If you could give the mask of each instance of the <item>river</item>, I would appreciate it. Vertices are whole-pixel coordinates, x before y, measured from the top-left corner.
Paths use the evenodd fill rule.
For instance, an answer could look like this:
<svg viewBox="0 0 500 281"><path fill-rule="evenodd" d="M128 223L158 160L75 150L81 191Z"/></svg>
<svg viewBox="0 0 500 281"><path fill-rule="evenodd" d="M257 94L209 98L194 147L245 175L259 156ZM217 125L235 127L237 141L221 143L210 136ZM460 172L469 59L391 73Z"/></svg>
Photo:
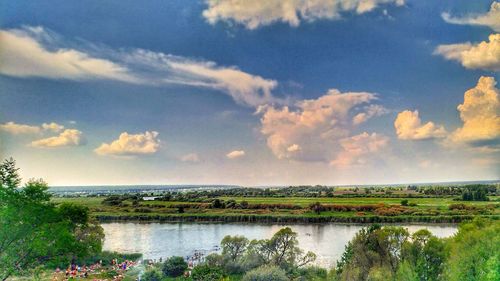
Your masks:
<svg viewBox="0 0 500 281"><path fill-rule="evenodd" d="M185 257L191 255L196 251L207 253L215 251L225 235L243 235L250 239L260 239L269 238L282 227L288 226L298 233L299 246L306 251L311 251L317 254L317 265L328 267L332 266L340 258L345 246L364 225L348 224L289 224L285 225L271 224L203 223L123 223L106 223L102 224L105 234L104 250L128 253L136 252L142 253L144 259L157 259L176 255ZM425 228L438 237L447 237L453 235L457 229L455 225L400 225L412 232Z"/></svg>

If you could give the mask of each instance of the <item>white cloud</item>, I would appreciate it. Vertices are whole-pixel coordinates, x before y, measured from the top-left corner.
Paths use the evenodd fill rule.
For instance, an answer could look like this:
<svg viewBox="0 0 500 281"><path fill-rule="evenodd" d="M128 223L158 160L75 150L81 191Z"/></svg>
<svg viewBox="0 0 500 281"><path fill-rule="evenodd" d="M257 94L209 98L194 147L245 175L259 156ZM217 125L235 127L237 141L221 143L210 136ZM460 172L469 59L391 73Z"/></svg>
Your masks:
<svg viewBox="0 0 500 281"><path fill-rule="evenodd" d="M362 14L371 11L384 4L393 4L397 6L401 6L406 2L403 0L318 0L314 1L300 0L255 0L251 1L243 0L207 0L208 8L203 11L203 15L209 23L214 24L219 21L232 22L244 25L247 29L254 29L277 22L283 22L295 27L299 25L302 21L310 22L322 19L336 20L341 18L341 14L345 12L353 12L357 14Z"/></svg>
<svg viewBox="0 0 500 281"><path fill-rule="evenodd" d="M262 114L261 121L261 133L267 137L267 145L278 159L290 159L300 161L317 161L332 162L342 150L341 141L349 137L354 126L353 117L361 111L369 115L364 109L368 111L373 108L369 106L361 107L377 99L375 94L364 92L352 92L342 93L335 89L331 89L325 95L313 100L303 100L296 103L294 107L285 106L281 108L277 108L270 106L259 108L258 113Z"/></svg>
<svg viewBox="0 0 500 281"><path fill-rule="evenodd" d="M132 156L152 154L156 153L160 147L160 141L158 138L159 133L155 131L147 131L142 134L129 134L126 132L121 133L118 139L113 141L109 144L103 143L99 147L94 150L97 154L102 155L127 156Z"/></svg>
<svg viewBox="0 0 500 281"><path fill-rule="evenodd" d="M226 157L230 159L234 159L243 157L244 155L245 157L245 151L241 150L235 150L233 151L232 151L226 154Z"/></svg>
<svg viewBox="0 0 500 281"><path fill-rule="evenodd" d="M299 149L301 149L299 145L295 144L293 144L287 148L287 152L297 152L301 150Z"/></svg>
<svg viewBox="0 0 500 281"><path fill-rule="evenodd" d="M358 166L366 164L371 156L387 146L389 138L383 135L375 133L369 134L365 131L364 133L339 140L339 143L342 148L334 160L329 163L332 165L344 168L354 166Z"/></svg>
<svg viewBox="0 0 500 281"><path fill-rule="evenodd" d="M442 55L444 57L449 60L454 60L460 62L465 68L472 69L480 69L496 71L500 71L500 34L491 34L489 37L489 42L483 41L477 44L473 44L469 42L465 43L444 45L439 45L434 52L434 54Z"/></svg>
<svg viewBox="0 0 500 281"><path fill-rule="evenodd" d="M47 130L58 133L64 129L64 126L56 123L54 122L50 122L52 123L44 123L42 124L42 128L45 130Z"/></svg>
<svg viewBox="0 0 500 281"><path fill-rule="evenodd" d="M179 159L183 162L198 163L201 161L200 158L197 153L190 153L188 154L184 155Z"/></svg>
<svg viewBox="0 0 500 281"><path fill-rule="evenodd" d="M487 26L497 32L500 32L500 2L494 1L491 5L489 11L483 14L471 15L462 18L458 17L453 17L448 13L443 13L442 17L446 22L454 24L465 25L472 25Z"/></svg>
<svg viewBox="0 0 500 281"><path fill-rule="evenodd" d="M406 110L399 113L396 118L394 124L398 138L404 140L422 140L436 138L441 138L446 136L446 131L443 126L437 125L432 122L428 122L422 125L418 110L412 111Z"/></svg>
<svg viewBox="0 0 500 281"><path fill-rule="evenodd" d="M138 82L129 73L126 68L108 60L94 57L84 52L73 49L63 48L51 48L43 45L42 41L55 41L55 38L47 38L51 35L46 32L41 27L35 28L0 30L0 38L2 42L2 49L0 53L0 73L6 75L20 77L41 77L57 79L71 79L75 80L98 79L107 79L131 82Z"/></svg>
<svg viewBox="0 0 500 281"><path fill-rule="evenodd" d="M25 134L35 134L40 133L41 130L40 127L23 124L18 124L14 122L8 122L0 125L0 130L2 130L9 133L14 135Z"/></svg>
<svg viewBox="0 0 500 281"><path fill-rule="evenodd" d="M222 67L213 62L196 60L155 52L143 50L138 50L124 56L124 62L142 69L146 69L148 73L144 79L154 84L176 84L215 89L229 94L234 100L238 104L255 107L259 105L270 103L280 102L272 96L271 91L279 84L274 80L265 79L259 76L250 74L240 70L236 67Z"/></svg>
<svg viewBox="0 0 500 281"><path fill-rule="evenodd" d="M370 105L364 108L365 112L358 113L358 114L353 117L353 124L358 125L367 121L368 119L386 114L389 112L387 109L380 105Z"/></svg>
<svg viewBox="0 0 500 281"><path fill-rule="evenodd" d="M65 127L54 122L48 123L44 123L40 126L36 126L23 124L18 124L11 121L0 125L0 129L14 135L25 134L36 134L40 133L44 131L49 131L57 133L62 131Z"/></svg>
<svg viewBox="0 0 500 281"><path fill-rule="evenodd" d="M465 92L464 97L464 102L457 107L460 113L460 117L463 122L463 126L454 131L449 138L453 143L467 143L475 145L486 145L491 144L500 140L500 92L496 85L496 80L492 77L481 77L475 87Z"/></svg>
<svg viewBox="0 0 500 281"><path fill-rule="evenodd" d="M231 96L237 104L254 107L264 104L282 102L271 95L271 91L279 84L275 81L247 73L234 66L219 66L215 62L193 59L140 49L114 50L103 47L98 47L94 44L79 44L80 50L61 47L64 43L57 35L40 27L29 27L21 29L0 30L0 38L3 43L0 55L0 74L19 77L41 77L53 79L65 79L80 80L99 79L118 80L124 82L159 86L176 84L194 87L215 89Z"/></svg>
<svg viewBox="0 0 500 281"><path fill-rule="evenodd" d="M42 139L31 142L31 146L36 147L48 148L59 147L78 146L86 144L86 141L81 131L74 129L66 129L61 133L57 136Z"/></svg>

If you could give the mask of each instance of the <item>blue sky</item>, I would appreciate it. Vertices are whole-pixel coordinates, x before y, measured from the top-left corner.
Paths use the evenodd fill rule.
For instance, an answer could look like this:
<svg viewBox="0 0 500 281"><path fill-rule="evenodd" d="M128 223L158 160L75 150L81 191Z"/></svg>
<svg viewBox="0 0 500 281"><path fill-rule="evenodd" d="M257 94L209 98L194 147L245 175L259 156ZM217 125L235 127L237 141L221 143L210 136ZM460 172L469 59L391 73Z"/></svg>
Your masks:
<svg viewBox="0 0 500 281"><path fill-rule="evenodd" d="M241 10L226 1L91 1L79 2L57 1L9 1L0 11L0 119L1 153L17 160L24 178L41 177L53 185L187 183L260 185L271 184L356 184L497 179L499 174L500 111L498 85L500 66L500 3L489 1L350 0L346 1L318 1L315 8L302 1L243 1ZM464 103L464 95L468 90L472 98Z"/></svg>

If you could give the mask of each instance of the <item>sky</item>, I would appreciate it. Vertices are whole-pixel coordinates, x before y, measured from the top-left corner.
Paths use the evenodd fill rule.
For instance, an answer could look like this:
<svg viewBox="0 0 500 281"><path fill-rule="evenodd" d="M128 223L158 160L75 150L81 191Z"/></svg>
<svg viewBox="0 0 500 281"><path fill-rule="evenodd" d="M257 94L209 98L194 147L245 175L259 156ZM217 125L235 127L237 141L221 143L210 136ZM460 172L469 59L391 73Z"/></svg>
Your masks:
<svg viewBox="0 0 500 281"><path fill-rule="evenodd" d="M500 31L500 1L432 0L297 0L113 1L16 1L3 2L0 14L0 157L14 157L24 180L41 177L51 185L154 184L230 184L252 186L314 184L336 185L491 180L500 179Z"/></svg>

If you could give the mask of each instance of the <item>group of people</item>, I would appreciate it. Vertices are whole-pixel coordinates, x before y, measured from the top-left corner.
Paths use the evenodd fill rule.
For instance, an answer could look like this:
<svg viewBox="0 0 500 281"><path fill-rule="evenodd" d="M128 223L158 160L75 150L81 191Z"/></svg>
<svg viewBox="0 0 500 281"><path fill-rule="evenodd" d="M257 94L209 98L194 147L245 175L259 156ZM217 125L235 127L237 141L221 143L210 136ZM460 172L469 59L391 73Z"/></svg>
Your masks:
<svg viewBox="0 0 500 281"><path fill-rule="evenodd" d="M91 280L96 281L119 281L123 279L125 271L137 265L139 263L132 261L126 260L122 262L119 262L118 259L113 259L109 267L104 267L102 260L96 263L89 266L85 265L81 266L73 263L64 270L57 268L53 275L52 281L58 281L62 280L65 281L81 279L87 279L93 275L98 275L104 273L108 270L113 270L119 273L112 278L114 279L105 279L95 278Z"/></svg>

